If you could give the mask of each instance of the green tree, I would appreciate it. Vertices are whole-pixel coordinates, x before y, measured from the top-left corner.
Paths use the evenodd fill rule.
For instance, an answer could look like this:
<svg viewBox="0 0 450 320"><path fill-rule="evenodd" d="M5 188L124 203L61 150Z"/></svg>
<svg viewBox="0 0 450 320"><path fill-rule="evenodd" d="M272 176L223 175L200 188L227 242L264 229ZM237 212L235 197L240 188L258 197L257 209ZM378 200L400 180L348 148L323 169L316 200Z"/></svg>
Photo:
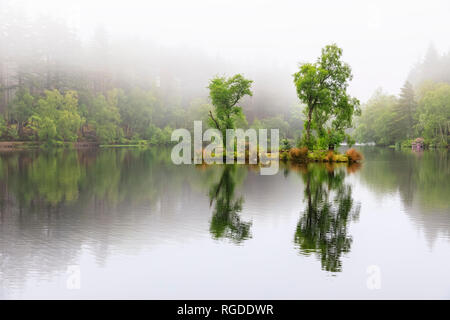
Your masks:
<svg viewBox="0 0 450 320"><path fill-rule="evenodd" d="M399 135L398 129L395 124L396 114L395 109L397 105L397 98L393 95L386 94L380 89L377 90L365 105L364 105L361 116L358 120L358 124L354 134L357 141L366 143L373 142L382 145L390 145L395 143Z"/></svg>
<svg viewBox="0 0 450 320"><path fill-rule="evenodd" d="M322 138L329 134L335 135L333 140L329 139L331 144L338 144L344 137L342 134L344 130L350 126L353 115L359 108L359 101L351 97L347 94L348 83L352 78L351 68L348 64L341 61L342 49L334 45L329 45L322 49L322 53L315 63L305 63L301 65L298 72L293 75L298 97L302 103L306 104L305 111L306 120L305 127L304 144L310 149L314 148L315 144L312 134L312 130L316 130L317 134ZM327 123L329 124L329 129L324 129Z"/></svg>
<svg viewBox="0 0 450 320"><path fill-rule="evenodd" d="M156 99L150 91L146 91L140 88L133 88L126 96L122 90L116 90L116 95L118 99L117 104L126 136L130 137L137 133L142 136L152 121L153 111Z"/></svg>
<svg viewBox="0 0 450 320"><path fill-rule="evenodd" d="M4 117L0 113L0 137L4 136L7 132L7 123Z"/></svg>
<svg viewBox="0 0 450 320"><path fill-rule="evenodd" d="M77 132L81 125L81 118L77 111L78 103L76 91L68 91L63 95L56 89L51 91L47 90L44 98L39 99L35 110L30 119L31 126L36 132L40 140L45 141L59 140L62 141L75 141L77 138Z"/></svg>
<svg viewBox="0 0 450 320"><path fill-rule="evenodd" d="M450 85L445 83L438 83L432 85L430 89L425 92L420 100L419 105L418 126L424 133L425 137L437 144L444 146L448 146L449 142L450 128Z"/></svg>
<svg viewBox="0 0 450 320"><path fill-rule="evenodd" d="M33 112L34 97L30 93L28 89L21 87L16 93L15 97L11 103L9 107L11 120L17 122L17 128L19 137L23 137L23 127L25 122L29 119Z"/></svg>
<svg viewBox="0 0 450 320"><path fill-rule="evenodd" d="M242 75L238 74L230 78L218 77L211 80L209 86L211 100L214 107L214 112L209 111L210 121L211 125L222 132L223 136L225 137L226 129L233 129L237 120L245 118L241 107L237 106L237 103L245 96L252 96L251 85L253 81L245 79Z"/></svg>
<svg viewBox="0 0 450 320"><path fill-rule="evenodd" d="M57 136L57 132L55 122L50 118L46 116L34 115L29 119L30 126L37 134L39 141L45 141L51 143L55 140Z"/></svg>
<svg viewBox="0 0 450 320"><path fill-rule="evenodd" d="M410 139L414 138L415 134L415 128L417 124L416 118L417 104L415 99L415 95L413 87L411 83L407 81L401 89L400 97L399 97L397 105L394 110L396 117L394 121L396 127L400 132L401 138L405 138Z"/></svg>
<svg viewBox="0 0 450 320"><path fill-rule="evenodd" d="M121 131L119 126L121 119L117 105L119 92L116 90L112 90L107 93L107 98L101 94L100 94L94 99L92 107L90 111L89 120L95 128L98 140L103 143L113 143L121 137Z"/></svg>
<svg viewBox="0 0 450 320"><path fill-rule="evenodd" d="M145 133L144 138L148 140L150 144L155 145L165 145L171 143L171 136L173 129L169 126L164 127L164 129L162 129L158 127L153 124L150 124Z"/></svg>

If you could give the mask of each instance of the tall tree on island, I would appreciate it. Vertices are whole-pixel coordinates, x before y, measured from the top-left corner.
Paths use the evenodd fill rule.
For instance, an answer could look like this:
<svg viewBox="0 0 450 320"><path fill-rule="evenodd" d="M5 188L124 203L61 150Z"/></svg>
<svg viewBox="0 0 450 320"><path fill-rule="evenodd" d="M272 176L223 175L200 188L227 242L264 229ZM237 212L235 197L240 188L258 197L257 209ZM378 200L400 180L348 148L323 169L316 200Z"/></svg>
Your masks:
<svg viewBox="0 0 450 320"><path fill-rule="evenodd" d="M225 137L226 129L234 129L237 120L246 118L241 107L237 106L238 102L245 96L252 96L251 85L253 81L245 79L242 75L238 74L229 78L221 77L217 77L211 80L209 86L211 102L214 107L214 112L210 110L209 112L210 124L217 129L221 131L223 137Z"/></svg>
<svg viewBox="0 0 450 320"><path fill-rule="evenodd" d="M318 146L322 147L327 144L330 149L334 149L334 145L338 145L346 139L350 140L349 136L345 134L345 130L352 126L352 119L354 114L360 113L359 104L358 100L348 95L347 90L349 82L352 78L351 68L348 64L341 61L342 49L334 45L328 45L322 49L322 53L315 63L304 63L299 66L299 71L293 75L298 97L302 103L306 104L305 113L306 119L304 127L306 132L303 136L303 144L311 149ZM319 139L316 142L316 137L311 134L314 129Z"/></svg>

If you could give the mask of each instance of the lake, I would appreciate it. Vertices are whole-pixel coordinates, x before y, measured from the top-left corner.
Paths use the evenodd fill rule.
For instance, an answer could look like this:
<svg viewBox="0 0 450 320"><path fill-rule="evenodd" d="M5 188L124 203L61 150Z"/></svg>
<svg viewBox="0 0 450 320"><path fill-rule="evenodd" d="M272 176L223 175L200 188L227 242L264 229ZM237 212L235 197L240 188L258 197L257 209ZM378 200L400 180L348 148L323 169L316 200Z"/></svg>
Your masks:
<svg viewBox="0 0 450 320"><path fill-rule="evenodd" d="M450 158L447 150L416 152L375 147L360 147L365 159L361 164L348 165L310 164L306 166L281 163L278 174L271 176L260 175L258 166L242 165L172 165L169 148L147 149L125 148L43 151L34 150L2 152L0 156L0 299L51 298L224 299L369 299L450 298Z"/></svg>

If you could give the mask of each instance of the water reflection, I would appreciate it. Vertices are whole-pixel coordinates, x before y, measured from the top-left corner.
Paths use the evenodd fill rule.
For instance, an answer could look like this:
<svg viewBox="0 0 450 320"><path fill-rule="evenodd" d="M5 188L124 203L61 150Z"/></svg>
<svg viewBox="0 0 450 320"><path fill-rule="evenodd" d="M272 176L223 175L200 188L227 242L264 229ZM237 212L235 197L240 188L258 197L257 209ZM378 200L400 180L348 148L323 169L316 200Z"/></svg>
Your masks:
<svg viewBox="0 0 450 320"><path fill-rule="evenodd" d="M214 205L213 214L210 225L210 231L215 239L224 238L230 238L234 243L239 243L251 237L250 232L251 222L242 221L239 214L242 210L243 196L236 196L235 191L236 186L241 184L245 179L246 173L245 169L236 165L224 165L222 173L219 181L211 186L209 194L210 200L210 206Z"/></svg>
<svg viewBox="0 0 450 320"><path fill-rule="evenodd" d="M450 199L449 195L450 185L450 151L445 149L430 150L419 152L413 152L409 150L396 150L384 148L368 147L363 149L364 155L366 159L365 164L369 169L360 171L361 181L380 197L381 202L385 196L399 195L405 211L411 220L416 224L418 228L424 231L430 246L439 238L443 236L450 240Z"/></svg>
<svg viewBox="0 0 450 320"><path fill-rule="evenodd" d="M20 207L25 207L33 211L40 209L56 209L62 205L86 205L92 200L101 205L114 206L126 199L130 201L134 201L143 196L150 201L154 195L151 191L156 191L162 188L148 188L164 181L157 178L162 176L170 167L161 165L167 162L167 155L155 152L141 152L137 150L82 150L78 151L68 150L59 150L51 152L19 152L1 155L1 184L6 194L13 196ZM158 166L158 170L152 169Z"/></svg>
<svg viewBox="0 0 450 320"><path fill-rule="evenodd" d="M448 278L450 226L449 197L450 170L448 153L425 151L420 154L375 148L363 150L365 160L362 166L343 166L317 165L280 167L285 170L274 176L261 176L255 167L242 165L176 166L170 162L170 149L121 149L34 151L8 152L0 154L0 297L10 297L23 288L24 298L45 293L58 297L61 292L66 294L65 279L67 266L80 264L85 269L84 287L94 298L114 293L115 299L134 291L137 297L160 298L163 290L169 298L187 298L192 291L201 290L201 297L230 298L222 292L243 291L245 299L261 293L276 292L280 297L299 298L297 289L285 294L289 288L305 288L303 297L310 297L311 288L321 288L320 293L350 290L355 298L368 293L347 285L360 281L356 270L365 271L369 249L370 258L395 272L402 262L411 261L411 274L424 282L443 286ZM239 274L225 274L228 265L241 265ZM339 272L339 281L328 283L329 272ZM396 288L402 288L401 276L406 277L403 269L398 271ZM355 225L350 222L359 217L359 200L363 201L360 220ZM137 278L136 282L121 282L125 275ZM111 287L118 288L128 284L125 290L114 292ZM413 288L406 288L402 293L415 292ZM241 287L251 279L254 285ZM313 263L318 258L322 268ZM217 271L225 276L217 278Z"/></svg>
<svg viewBox="0 0 450 320"><path fill-rule="evenodd" d="M85 250L93 255L100 266L105 265L116 249L131 253L141 250L144 245L153 245L162 239L161 234L169 236L174 233L182 240L193 236L183 229L178 213L182 207L180 203L185 202L186 185L199 189L203 184L204 176L188 167L183 168L172 165L170 161L170 150L109 149L105 150L56 150L51 152L33 151L7 152L0 156L0 289L21 288L33 274L40 280L51 278L55 274L65 274L67 266L76 263ZM188 198L197 203L200 196L192 194ZM208 213L206 204L197 211ZM162 223L151 216L164 216ZM189 219L197 222L197 217L193 213Z"/></svg>
<svg viewBox="0 0 450 320"><path fill-rule="evenodd" d="M306 208L298 223L294 240L298 246L302 254L309 255L313 253L319 256L322 265L322 269L332 272L338 272L342 270L341 255L350 251L352 239L348 232L348 222L352 220L354 221L359 218L360 207L359 203L355 204L352 195L352 185L344 183L346 173L342 167L336 168L332 165L311 164L300 169L301 174L305 184L304 198L306 202ZM358 165L347 167L348 172L353 172L358 169Z"/></svg>

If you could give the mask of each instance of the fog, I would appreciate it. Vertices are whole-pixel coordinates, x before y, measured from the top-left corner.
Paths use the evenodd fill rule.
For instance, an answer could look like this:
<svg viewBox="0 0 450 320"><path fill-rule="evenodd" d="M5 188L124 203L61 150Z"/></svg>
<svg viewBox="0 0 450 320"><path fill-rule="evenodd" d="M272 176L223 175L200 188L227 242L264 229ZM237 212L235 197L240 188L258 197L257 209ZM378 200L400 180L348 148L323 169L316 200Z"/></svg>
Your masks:
<svg viewBox="0 0 450 320"><path fill-rule="evenodd" d="M185 102L198 96L206 96L207 80L217 74L241 73L254 80L255 95L247 104L263 113L272 110L285 110L297 103L291 74L296 71L298 63L315 60L324 45L334 43L343 48L345 61L352 66L354 77L349 91L363 102L369 98L376 88L380 87L396 95L413 66L423 59L429 45L433 43L439 54L450 50L448 36L450 29L450 2L446 0L412 1L308 1L234 0L189 0L142 1L132 0L65 0L15 1L1 0L1 29L15 24L18 28L8 31L8 40L1 43L3 52L8 52L8 56L23 56L25 60L46 50L65 67L70 66L77 71L81 65L91 70L109 68L116 73L115 79L125 83L164 82L165 75L175 78L175 89L168 91L168 95L179 89ZM43 28L49 37L39 45L31 46L38 32L35 28ZM15 39L28 32L27 37L19 44L5 48ZM20 19L33 21L30 31Z"/></svg>

